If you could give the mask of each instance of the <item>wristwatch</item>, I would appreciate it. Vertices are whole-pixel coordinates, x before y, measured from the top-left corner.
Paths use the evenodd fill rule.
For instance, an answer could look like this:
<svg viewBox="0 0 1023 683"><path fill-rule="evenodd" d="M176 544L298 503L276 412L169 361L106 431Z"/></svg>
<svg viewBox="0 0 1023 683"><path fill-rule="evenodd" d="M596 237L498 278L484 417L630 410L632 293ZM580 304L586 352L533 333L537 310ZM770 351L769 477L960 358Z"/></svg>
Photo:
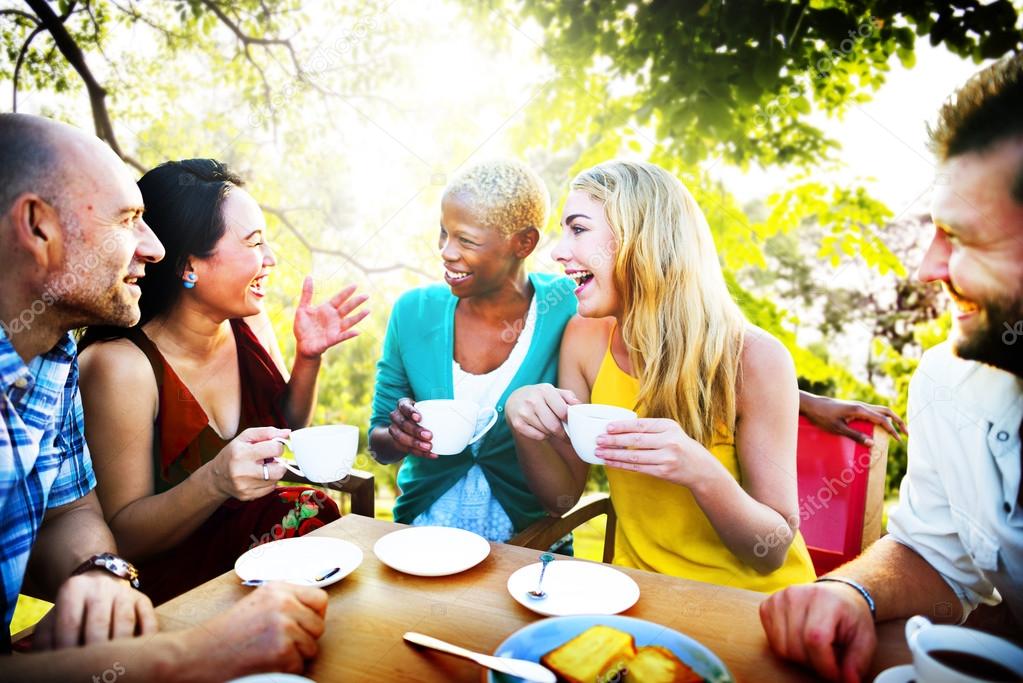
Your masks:
<svg viewBox="0 0 1023 683"><path fill-rule="evenodd" d="M138 571L133 565L122 558L109 552L93 555L72 572L72 576L78 575L96 568L103 569L120 578L128 580L132 588L139 589Z"/></svg>

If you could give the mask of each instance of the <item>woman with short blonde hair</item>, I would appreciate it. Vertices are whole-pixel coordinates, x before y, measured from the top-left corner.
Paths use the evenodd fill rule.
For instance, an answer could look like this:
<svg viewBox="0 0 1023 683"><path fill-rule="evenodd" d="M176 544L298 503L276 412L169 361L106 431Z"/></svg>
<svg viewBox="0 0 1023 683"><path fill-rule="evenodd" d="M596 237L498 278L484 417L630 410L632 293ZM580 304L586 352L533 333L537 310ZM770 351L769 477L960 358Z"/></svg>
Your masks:
<svg viewBox="0 0 1023 683"><path fill-rule="evenodd" d="M557 275L528 272L524 263L537 245L550 208L546 186L534 171L516 160L498 159L472 164L453 178L443 193L440 211L438 268L444 275L444 282L417 288L403 294L393 306L377 372L370 429L370 447L378 463L401 463L396 479L401 491L393 510L395 521L415 525L455 527L476 533L491 541L505 542L547 513L529 489L517 461L514 439L502 419L478 441L465 447L461 453L439 456L433 452L435 435L421 425L415 402L431 399L466 400L502 413L508 396L522 385L556 381L559 345L564 327L575 311L572 280Z"/></svg>

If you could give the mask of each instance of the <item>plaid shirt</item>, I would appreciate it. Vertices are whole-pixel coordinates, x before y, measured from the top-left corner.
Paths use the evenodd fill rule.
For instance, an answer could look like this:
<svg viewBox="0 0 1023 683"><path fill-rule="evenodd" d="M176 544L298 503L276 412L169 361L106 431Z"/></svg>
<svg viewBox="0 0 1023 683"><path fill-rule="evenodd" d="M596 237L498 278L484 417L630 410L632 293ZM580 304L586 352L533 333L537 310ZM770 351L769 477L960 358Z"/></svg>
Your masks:
<svg viewBox="0 0 1023 683"><path fill-rule="evenodd" d="M4 633L9 629L31 551L46 511L71 502L87 494L95 485L95 478L84 436L83 412L79 389L75 342L69 333L48 352L25 364L13 348L4 329L0 326L0 476L0 608L4 616Z"/></svg>

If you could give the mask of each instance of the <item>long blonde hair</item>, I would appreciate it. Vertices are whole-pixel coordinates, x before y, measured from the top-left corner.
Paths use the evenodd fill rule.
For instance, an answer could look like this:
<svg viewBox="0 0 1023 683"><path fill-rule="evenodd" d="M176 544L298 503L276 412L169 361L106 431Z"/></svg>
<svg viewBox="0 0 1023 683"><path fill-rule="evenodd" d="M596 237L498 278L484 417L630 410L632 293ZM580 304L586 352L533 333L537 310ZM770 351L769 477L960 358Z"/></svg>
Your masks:
<svg viewBox="0 0 1023 683"><path fill-rule="evenodd" d="M710 230L701 209L684 185L666 170L649 163L614 160L581 172L571 183L572 189L583 191L604 204L605 215L617 242L613 279L623 305L622 335L641 385L636 407L651 416L675 419L690 436L709 448L721 427L733 434L736 420L736 385L746 320L727 289Z"/></svg>

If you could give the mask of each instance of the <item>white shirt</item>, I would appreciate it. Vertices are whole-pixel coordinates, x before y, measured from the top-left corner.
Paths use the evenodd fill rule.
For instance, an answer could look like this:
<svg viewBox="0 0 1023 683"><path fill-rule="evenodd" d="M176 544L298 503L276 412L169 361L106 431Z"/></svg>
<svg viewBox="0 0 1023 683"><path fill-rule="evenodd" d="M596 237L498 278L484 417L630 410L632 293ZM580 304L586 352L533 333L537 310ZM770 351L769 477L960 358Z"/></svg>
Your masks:
<svg viewBox="0 0 1023 683"><path fill-rule="evenodd" d="M1023 512L1017 502L1021 479L1020 429L1023 418L1023 380L1007 372L955 356L947 342L926 352L911 380L909 392L909 439L908 470L901 486L899 503L889 518L888 529L892 538L916 551L939 572L961 600L965 618L979 603L996 604L1004 600L1017 620L1023 622Z"/></svg>

